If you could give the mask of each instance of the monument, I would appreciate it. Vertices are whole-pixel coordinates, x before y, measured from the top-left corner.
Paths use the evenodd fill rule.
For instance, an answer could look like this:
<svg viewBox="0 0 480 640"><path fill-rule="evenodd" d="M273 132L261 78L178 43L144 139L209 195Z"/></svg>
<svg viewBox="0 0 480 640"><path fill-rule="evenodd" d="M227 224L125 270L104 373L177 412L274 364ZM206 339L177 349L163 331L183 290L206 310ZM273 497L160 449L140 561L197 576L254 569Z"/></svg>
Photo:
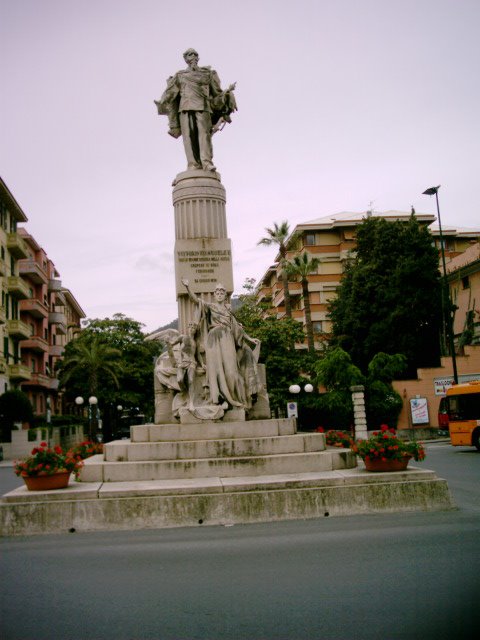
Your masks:
<svg viewBox="0 0 480 640"><path fill-rule="evenodd" d="M258 363L261 346L259 341L247 335L232 313L228 299L233 291L233 278L230 240L227 236L226 203L225 190L213 162L212 136L224 127L237 107L234 94L235 82L223 92L218 74L209 67L200 67L197 50L188 49L183 55L188 67L169 77L163 96L155 102L159 114L168 116L168 133L175 138L182 136L188 169L175 177L173 184L173 198L175 222L175 271L180 333L169 330L149 336L167 343L167 349L158 360L155 367L156 406L155 423L170 423L178 420L183 423L213 420L244 420L270 417L264 367Z"/></svg>
<svg viewBox="0 0 480 640"><path fill-rule="evenodd" d="M260 342L247 334L232 313L228 300L233 290L231 244L227 235L225 190L213 162L212 135L223 128L236 108L232 85L223 92L217 73L208 67L198 67L198 53L191 48L183 54L188 67L169 78L162 99L155 101L159 113L168 116L169 135L182 138L188 167L176 176L172 186L175 223L175 273L180 331L169 330L150 335L167 346L155 365L155 423L131 426L130 439L105 443L104 453L87 458L78 483L71 481L67 489L30 493L24 486L4 495L0 504L0 535L26 535L72 531L151 528L256 522L375 512L448 509L453 507L447 484L431 471L411 469L404 472L375 474L378 478L368 478L365 469L359 469L352 450L326 446L323 433L297 433L295 418L271 419L263 365L259 364Z"/></svg>

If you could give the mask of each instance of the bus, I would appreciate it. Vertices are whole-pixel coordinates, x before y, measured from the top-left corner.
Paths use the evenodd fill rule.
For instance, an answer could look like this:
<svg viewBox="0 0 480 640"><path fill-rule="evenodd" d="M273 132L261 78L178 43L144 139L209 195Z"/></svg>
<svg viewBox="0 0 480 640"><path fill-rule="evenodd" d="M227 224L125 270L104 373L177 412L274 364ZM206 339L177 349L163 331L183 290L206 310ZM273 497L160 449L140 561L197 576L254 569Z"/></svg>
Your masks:
<svg viewBox="0 0 480 640"><path fill-rule="evenodd" d="M447 405L449 425L450 438L452 446L474 446L480 451L480 380L476 380L467 383L455 385L447 390Z"/></svg>

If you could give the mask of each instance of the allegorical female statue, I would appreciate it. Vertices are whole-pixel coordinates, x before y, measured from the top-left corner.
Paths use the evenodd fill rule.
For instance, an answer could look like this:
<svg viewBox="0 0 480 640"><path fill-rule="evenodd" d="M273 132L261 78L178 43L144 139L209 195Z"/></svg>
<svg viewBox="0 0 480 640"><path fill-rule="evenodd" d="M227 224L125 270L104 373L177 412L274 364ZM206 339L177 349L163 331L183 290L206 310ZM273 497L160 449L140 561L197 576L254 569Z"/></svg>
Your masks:
<svg viewBox="0 0 480 640"><path fill-rule="evenodd" d="M230 115L237 108L233 92L235 84L229 86L227 90L222 91L218 74L209 67L198 67L199 55L194 49L188 49L183 55L188 67L167 79L167 87L159 101L154 101L160 115L167 115L169 122L169 134L176 138L182 135L189 170L202 169L206 171L216 171L213 161L212 134L222 129L226 122L231 122Z"/></svg>
<svg viewBox="0 0 480 640"><path fill-rule="evenodd" d="M199 339L203 345L206 371L206 380L208 385L210 402L214 405L220 405L226 401L232 407L250 408L257 394L264 390L258 374L257 365L260 349L260 340L249 337L233 315L229 306L226 302L226 289L218 283L214 293L215 302L207 302L201 299L190 290L188 279L181 278L190 298L198 306L198 315Z"/></svg>

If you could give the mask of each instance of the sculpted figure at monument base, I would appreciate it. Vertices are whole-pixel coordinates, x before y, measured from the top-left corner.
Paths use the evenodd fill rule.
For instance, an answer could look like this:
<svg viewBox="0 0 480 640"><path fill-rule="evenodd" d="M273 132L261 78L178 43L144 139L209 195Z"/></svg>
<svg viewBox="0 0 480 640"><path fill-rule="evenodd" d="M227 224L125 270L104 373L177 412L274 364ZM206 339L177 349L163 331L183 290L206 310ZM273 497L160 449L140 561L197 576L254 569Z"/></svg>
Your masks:
<svg viewBox="0 0 480 640"><path fill-rule="evenodd" d="M206 302L191 292L188 279L182 278L188 294L197 307L197 321L189 323L188 334L184 335L171 329L150 335L150 339L157 339L166 343L167 350L158 357L155 367L156 389L156 421L167 422L177 420L183 423L224 420L245 420L246 416L256 419L270 417L268 398L265 387L263 366L257 365L261 342L247 335L232 313L226 301L226 291L222 285L217 285L214 295L216 302Z"/></svg>

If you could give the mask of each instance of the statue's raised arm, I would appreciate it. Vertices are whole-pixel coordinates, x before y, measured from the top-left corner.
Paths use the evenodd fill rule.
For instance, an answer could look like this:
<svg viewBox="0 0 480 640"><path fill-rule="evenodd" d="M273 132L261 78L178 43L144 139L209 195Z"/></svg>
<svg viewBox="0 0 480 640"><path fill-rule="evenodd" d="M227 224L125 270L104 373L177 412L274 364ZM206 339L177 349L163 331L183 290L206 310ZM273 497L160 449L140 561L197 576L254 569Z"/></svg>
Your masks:
<svg viewBox="0 0 480 640"><path fill-rule="evenodd" d="M233 91L237 83L232 84L223 92L218 75L211 67L200 67L198 53L193 49L188 49L183 55L188 67L168 78L166 89L159 100L155 102L159 115L168 115L169 127L168 133L176 138L182 135L188 170L216 171L213 160L212 135L216 132L222 130L226 123L231 122L230 114L238 109Z"/></svg>

